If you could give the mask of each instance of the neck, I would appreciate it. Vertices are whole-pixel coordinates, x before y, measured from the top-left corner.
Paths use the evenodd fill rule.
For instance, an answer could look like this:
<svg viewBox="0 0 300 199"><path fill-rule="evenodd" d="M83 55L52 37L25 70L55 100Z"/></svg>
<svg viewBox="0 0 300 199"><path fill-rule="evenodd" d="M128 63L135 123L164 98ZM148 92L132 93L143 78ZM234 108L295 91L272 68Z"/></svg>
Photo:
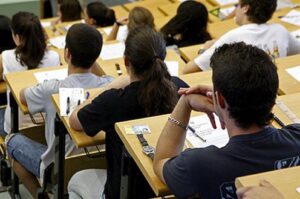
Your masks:
<svg viewBox="0 0 300 199"><path fill-rule="evenodd" d="M226 121L225 119L226 127L230 138L231 137L239 135L254 134L262 130L263 130L264 127L259 126L255 124L254 124L249 127L245 129L241 128L236 125L234 120L232 119L227 119Z"/></svg>
<svg viewBox="0 0 300 199"><path fill-rule="evenodd" d="M68 75L75 74L76 74L91 73L91 69L85 69L80 67L76 67L71 64L68 66Z"/></svg>

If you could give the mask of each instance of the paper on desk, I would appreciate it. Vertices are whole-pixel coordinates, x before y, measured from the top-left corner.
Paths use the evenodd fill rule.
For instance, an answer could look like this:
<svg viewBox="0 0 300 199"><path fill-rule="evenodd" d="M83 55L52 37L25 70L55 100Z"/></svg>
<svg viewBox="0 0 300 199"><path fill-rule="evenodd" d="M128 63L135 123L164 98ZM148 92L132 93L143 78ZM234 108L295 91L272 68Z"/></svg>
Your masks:
<svg viewBox="0 0 300 199"><path fill-rule="evenodd" d="M294 78L298 81L300 81L300 66L295 67L286 69L287 72Z"/></svg>
<svg viewBox="0 0 300 199"><path fill-rule="evenodd" d="M123 42L118 42L120 43L109 44L103 45L102 50L100 54L100 58L103 60L108 60L112 59L119 58L123 57L124 49L125 51L125 46Z"/></svg>
<svg viewBox="0 0 300 199"><path fill-rule="evenodd" d="M293 36L298 40L300 41L300 29L297 30L292 32L290 32L292 36Z"/></svg>
<svg viewBox="0 0 300 199"><path fill-rule="evenodd" d="M128 33L128 29L127 25L122 25L124 26L120 26L117 34L116 39L117 41L124 42L126 40ZM112 27L106 27L108 28L103 28L103 32L104 31L106 35L109 35L112 29Z"/></svg>
<svg viewBox="0 0 300 199"><path fill-rule="evenodd" d="M179 63L176 61L165 61L166 64L169 72L171 76L178 76L179 70Z"/></svg>
<svg viewBox="0 0 300 199"><path fill-rule="evenodd" d="M34 73L35 78L37 79L38 83L41 83L48 80L53 79L61 80L65 79L68 75L68 71L67 68L63 68L65 69L52 70L50 71L38 72Z"/></svg>
<svg viewBox="0 0 300 199"><path fill-rule="evenodd" d="M49 21L42 21L41 24L44 28L49 27L51 27L51 21L47 22Z"/></svg>
<svg viewBox="0 0 300 199"><path fill-rule="evenodd" d="M70 116L70 115L76 107L84 101L85 101L84 93L84 89L82 88L59 88L59 96L60 114L62 116Z"/></svg>
<svg viewBox="0 0 300 199"><path fill-rule="evenodd" d="M229 6L231 7L222 8L220 9L219 14L219 18L222 20L232 13L235 9L235 6Z"/></svg>
<svg viewBox="0 0 300 199"><path fill-rule="evenodd" d="M216 0L219 5L235 4L238 3L238 0Z"/></svg>
<svg viewBox="0 0 300 199"><path fill-rule="evenodd" d="M220 148L221 147L225 146L228 142L229 141L229 137L227 131L228 130L222 130L219 123L217 121L217 129L213 129L211 125L210 121L206 115L201 116L193 117L189 120L189 125L193 127L195 129L199 136L200 136L206 140L206 142L204 142L197 137L189 130L187 131L187 135L186 139L190 142L193 147L197 148L201 148L206 147L212 145L214 145Z"/></svg>
<svg viewBox="0 0 300 199"><path fill-rule="evenodd" d="M295 25L300 26L300 12L295 10L291 10L291 11L281 18L282 21Z"/></svg>
<svg viewBox="0 0 300 199"><path fill-rule="evenodd" d="M291 8L296 5L289 0L277 0L277 5L276 10L279 10L285 8Z"/></svg>
<svg viewBox="0 0 300 199"><path fill-rule="evenodd" d="M49 40L50 44L59 49L64 49L65 47L65 36L57 36L59 37L50 38Z"/></svg>
<svg viewBox="0 0 300 199"><path fill-rule="evenodd" d="M300 187L299 187L295 189L297 190L296 191L300 194Z"/></svg>

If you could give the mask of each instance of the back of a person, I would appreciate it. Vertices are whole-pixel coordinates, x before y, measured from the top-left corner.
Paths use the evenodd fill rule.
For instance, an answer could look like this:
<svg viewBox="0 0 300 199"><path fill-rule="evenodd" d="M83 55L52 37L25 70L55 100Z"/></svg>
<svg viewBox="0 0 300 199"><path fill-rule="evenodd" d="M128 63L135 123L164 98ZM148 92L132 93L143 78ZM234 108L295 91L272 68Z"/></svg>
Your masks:
<svg viewBox="0 0 300 199"><path fill-rule="evenodd" d="M234 181L236 177L258 173L277 169L281 169L290 167L300 165L300 153L299 149L300 143L300 124L294 124L296 125L288 126L281 130L270 127L266 127L264 132L248 135L243 135L232 137L227 145L221 149L211 146L204 149L195 149L187 153L186 154L186 158L189 163L188 169L188 174L192 180L194 189L204 198L236 198Z"/></svg>

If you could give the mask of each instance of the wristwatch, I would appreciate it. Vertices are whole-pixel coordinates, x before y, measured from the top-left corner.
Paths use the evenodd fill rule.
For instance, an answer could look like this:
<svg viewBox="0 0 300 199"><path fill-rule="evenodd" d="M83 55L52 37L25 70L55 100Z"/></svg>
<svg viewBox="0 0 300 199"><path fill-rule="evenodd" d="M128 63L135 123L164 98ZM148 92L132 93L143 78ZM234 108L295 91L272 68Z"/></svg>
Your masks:
<svg viewBox="0 0 300 199"><path fill-rule="evenodd" d="M153 160L154 159L155 149L154 147L150 146L146 140L145 139L143 135L144 134L137 134L137 137L143 148L143 153L145 154Z"/></svg>

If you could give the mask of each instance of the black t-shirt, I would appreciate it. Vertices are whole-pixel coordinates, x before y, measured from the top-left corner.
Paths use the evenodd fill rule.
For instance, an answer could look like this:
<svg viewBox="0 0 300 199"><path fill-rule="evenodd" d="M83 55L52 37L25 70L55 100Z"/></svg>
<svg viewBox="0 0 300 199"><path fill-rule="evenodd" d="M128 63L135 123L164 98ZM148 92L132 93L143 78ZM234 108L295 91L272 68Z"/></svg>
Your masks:
<svg viewBox="0 0 300 199"><path fill-rule="evenodd" d="M187 198L193 196L198 196L205 199L233 199L237 198L235 193L236 189L234 185L234 181L236 177L277 169L280 169L300 165L300 124L294 124L281 129L276 129L271 127L267 127L262 131L254 134L233 136L229 141L227 145L222 148L218 148L214 146L209 146L205 148L191 149L186 150L176 157L168 161L163 168L163 176L168 186L177 198Z"/></svg>
<svg viewBox="0 0 300 199"><path fill-rule="evenodd" d="M104 92L94 99L92 103L82 108L78 113L78 117L86 134L90 136L95 136L98 132L102 130L106 132L106 156L108 165L107 170L107 181L105 187L105 192L106 198L111 198L116 199L120 197L121 162L121 157L123 144L114 128L114 124L117 122L147 117L147 116L143 108L139 104L137 98L140 82L134 82L123 89L112 89ZM172 77L172 80L177 87L188 87L187 84L178 78ZM167 113L159 113L163 115Z"/></svg>

